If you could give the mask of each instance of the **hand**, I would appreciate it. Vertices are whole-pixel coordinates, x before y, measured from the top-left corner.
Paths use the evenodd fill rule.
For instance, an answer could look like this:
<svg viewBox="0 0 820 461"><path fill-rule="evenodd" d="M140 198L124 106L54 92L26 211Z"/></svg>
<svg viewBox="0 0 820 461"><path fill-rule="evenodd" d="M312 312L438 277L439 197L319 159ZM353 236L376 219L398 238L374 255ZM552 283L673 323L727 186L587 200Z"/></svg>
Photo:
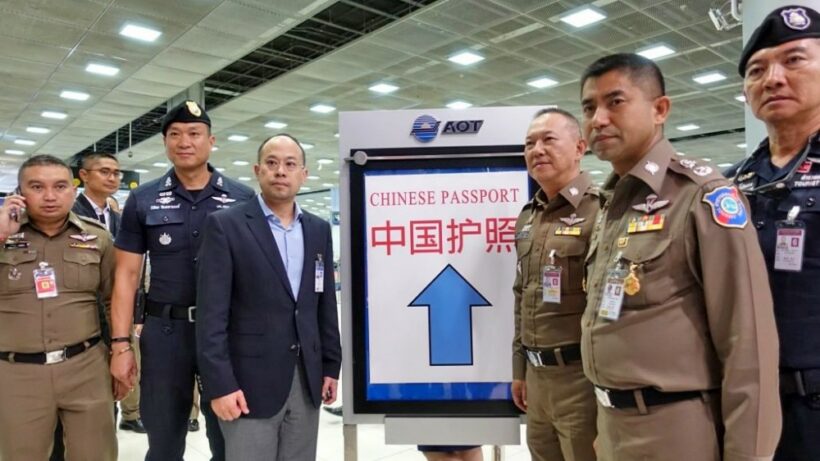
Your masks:
<svg viewBox="0 0 820 461"><path fill-rule="evenodd" d="M514 403L520 409L525 412L527 411L526 381L522 380L517 380L513 379L511 386L511 391Z"/></svg>
<svg viewBox="0 0 820 461"><path fill-rule="evenodd" d="M137 374L137 368L135 358L132 350L125 352L119 352L126 347L130 347L130 345L121 343L118 345L112 345L112 355L110 363L110 371L113 378L123 384L130 390L134 387Z"/></svg>
<svg viewBox="0 0 820 461"><path fill-rule="evenodd" d="M335 402L337 398L337 394L338 380L328 377L324 377L323 380L322 390L321 392L322 400L325 405L329 405Z"/></svg>
<svg viewBox="0 0 820 461"><path fill-rule="evenodd" d="M596 454L598 453L599 441L599 436L596 436L594 440L593 441L593 449Z"/></svg>
<svg viewBox="0 0 820 461"><path fill-rule="evenodd" d="M125 398L131 391L126 383L121 382L116 379L112 379L112 383L114 398L115 401L119 401Z"/></svg>
<svg viewBox="0 0 820 461"><path fill-rule="evenodd" d="M212 400L211 405L214 412L221 420L228 421L232 421L239 418L241 414L249 414L249 410L245 399L244 394L240 389L234 392Z"/></svg>
<svg viewBox="0 0 820 461"><path fill-rule="evenodd" d="M5 197L4 204L0 208L0 235L3 241L11 235L16 233L20 230L19 217L25 207L25 198L18 195L12 195Z"/></svg>
<svg viewBox="0 0 820 461"><path fill-rule="evenodd" d="M134 327L134 336L138 338L140 337L144 326L144 324L135 324Z"/></svg>

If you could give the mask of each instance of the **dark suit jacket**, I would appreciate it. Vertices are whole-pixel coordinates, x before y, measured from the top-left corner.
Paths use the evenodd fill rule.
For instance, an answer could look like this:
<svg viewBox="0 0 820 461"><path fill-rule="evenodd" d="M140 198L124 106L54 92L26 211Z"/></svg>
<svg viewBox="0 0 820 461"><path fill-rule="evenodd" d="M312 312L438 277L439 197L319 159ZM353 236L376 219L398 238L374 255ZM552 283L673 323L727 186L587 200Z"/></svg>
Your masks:
<svg viewBox="0 0 820 461"><path fill-rule="evenodd" d="M94 219L98 219L98 216L88 198L83 194L79 194L76 198L72 210L76 214ZM121 215L113 210L111 209L109 214L111 219L110 230L115 238L120 227Z"/></svg>
<svg viewBox="0 0 820 461"><path fill-rule="evenodd" d="M330 224L307 212L303 212L304 262L298 300L294 299L284 265L267 221L257 200L252 199L241 205L213 213L206 220L202 245L199 254L196 333L199 368L203 383L203 398L211 400L241 389L247 401L251 418L271 418L282 408L289 394L297 359L301 359L306 373L309 394L316 408L320 406L323 376L338 379L341 362ZM319 257L324 263L323 294L314 291L315 263Z"/></svg>

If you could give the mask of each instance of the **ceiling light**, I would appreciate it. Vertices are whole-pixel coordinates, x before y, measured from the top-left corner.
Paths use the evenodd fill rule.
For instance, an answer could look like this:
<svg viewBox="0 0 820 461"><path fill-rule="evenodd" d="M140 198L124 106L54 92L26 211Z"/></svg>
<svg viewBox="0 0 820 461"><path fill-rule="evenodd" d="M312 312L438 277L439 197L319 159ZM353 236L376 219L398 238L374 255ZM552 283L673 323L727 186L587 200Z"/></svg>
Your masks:
<svg viewBox="0 0 820 461"><path fill-rule="evenodd" d="M323 197L323 200L329 201L333 199L332 198L328 196L324 196L326 197Z"/></svg>
<svg viewBox="0 0 820 461"><path fill-rule="evenodd" d="M163 162L156 162L151 165L158 168L165 168L169 165L167 163Z"/></svg>
<svg viewBox="0 0 820 461"><path fill-rule="evenodd" d="M746 149L747 147L747 143L740 143L736 145L736 146L741 149Z"/></svg>
<svg viewBox="0 0 820 461"><path fill-rule="evenodd" d="M220 172L224 172L225 170L225 168L219 167L215 167L216 171Z"/></svg>
<svg viewBox="0 0 820 461"><path fill-rule="evenodd" d="M711 162L712 159L707 157L703 157L705 158L702 158L702 160L707 162Z"/></svg>
<svg viewBox="0 0 820 461"><path fill-rule="evenodd" d="M270 121L264 125L265 127L273 129L282 129L288 126L288 124L283 122L274 121Z"/></svg>
<svg viewBox="0 0 820 461"><path fill-rule="evenodd" d="M316 201L313 199L307 198L309 199L304 200L309 203L313 203Z"/></svg>
<svg viewBox="0 0 820 461"><path fill-rule="evenodd" d="M690 123L691 124L687 124L679 126L676 128L680 131L689 131L696 130L700 128L698 125Z"/></svg>
<svg viewBox="0 0 820 461"><path fill-rule="evenodd" d="M87 72L105 76L113 76L119 73L119 68L112 66L101 64L93 63L89 63L85 69Z"/></svg>
<svg viewBox="0 0 820 461"><path fill-rule="evenodd" d="M5 152L5 154L18 156L21 156L25 154L25 152L20 150L12 149L6 149Z"/></svg>
<svg viewBox="0 0 820 461"><path fill-rule="evenodd" d="M472 104L468 102L460 100L456 100L458 101L453 101L449 103L446 105L448 108L457 110L464 109L471 107L472 107Z"/></svg>
<svg viewBox="0 0 820 461"><path fill-rule="evenodd" d="M241 181L250 181L252 178L245 176L241 176L237 178L237 179Z"/></svg>
<svg viewBox="0 0 820 461"><path fill-rule="evenodd" d="M30 133L41 134L45 134L50 132L51 130L47 128L34 126L27 126L26 131Z"/></svg>
<svg viewBox="0 0 820 461"><path fill-rule="evenodd" d="M700 84L707 84L716 82L724 80L727 78L723 73L715 71L707 73L698 75L693 77L694 81Z"/></svg>
<svg viewBox="0 0 820 461"><path fill-rule="evenodd" d="M227 139L230 141L239 142L243 142L248 140L249 138L248 136L236 134L232 134L234 135L229 135Z"/></svg>
<svg viewBox="0 0 820 461"><path fill-rule="evenodd" d="M557 85L558 81L552 79L547 77L541 77L527 82L528 85L536 88L541 89Z"/></svg>
<svg viewBox="0 0 820 461"><path fill-rule="evenodd" d="M56 119L61 120L66 118L67 114L61 112L51 111L42 111L41 116L45 118Z"/></svg>
<svg viewBox="0 0 820 461"><path fill-rule="evenodd" d="M668 56L674 54L675 50L671 48L666 45L660 44L641 50L636 53L648 59L654 60L659 58Z"/></svg>
<svg viewBox="0 0 820 461"><path fill-rule="evenodd" d="M336 175L339 175L340 173L340 171L339 170L335 170L333 173Z"/></svg>
<svg viewBox="0 0 820 461"><path fill-rule="evenodd" d="M133 171L140 174L145 174L150 172L150 170L144 169L134 169Z"/></svg>
<svg viewBox="0 0 820 461"><path fill-rule="evenodd" d="M90 96L89 94L82 92L67 90L65 90L60 93L60 97L66 99L81 101L87 100Z"/></svg>
<svg viewBox="0 0 820 461"><path fill-rule="evenodd" d="M339 134L337 131L334 135L334 138L339 138Z"/></svg>
<svg viewBox="0 0 820 461"><path fill-rule="evenodd" d="M145 27L132 24L127 24L118 32L123 36L147 42L154 42L162 33L159 31Z"/></svg>
<svg viewBox="0 0 820 461"><path fill-rule="evenodd" d="M740 102L745 103L746 101L746 99L745 95L742 94L737 96L736 95L735 100L736 100Z"/></svg>
<svg viewBox="0 0 820 461"><path fill-rule="evenodd" d="M568 24L576 28L580 28L600 21L606 18L606 16L602 11L588 7L584 7L583 9L575 11L559 18L563 22Z"/></svg>
<svg viewBox="0 0 820 461"><path fill-rule="evenodd" d="M314 112L325 114L335 111L335 107L329 105L323 104L316 104L312 106L311 105L310 110Z"/></svg>
<svg viewBox="0 0 820 461"><path fill-rule="evenodd" d="M315 147L313 144L307 143L301 143L300 141L300 146L301 146L303 150L309 150L314 148Z"/></svg>
<svg viewBox="0 0 820 461"><path fill-rule="evenodd" d="M334 161L330 159L322 159L324 158L316 160L318 164L320 164L324 165L334 163Z"/></svg>
<svg viewBox="0 0 820 461"><path fill-rule="evenodd" d="M588 173L591 175L599 175L603 174L603 171L599 170L592 170Z"/></svg>
<svg viewBox="0 0 820 461"><path fill-rule="evenodd" d="M727 168L733 166L733 164L731 163L721 163L717 165L720 168Z"/></svg>
<svg viewBox="0 0 820 461"><path fill-rule="evenodd" d="M310 191L311 189L311 187L305 186L301 186L300 190L306 191Z"/></svg>
<svg viewBox="0 0 820 461"><path fill-rule="evenodd" d="M232 165L241 166L245 166L249 165L249 161L237 160L232 162L234 164Z"/></svg>
<svg viewBox="0 0 820 461"><path fill-rule="evenodd" d="M218 151L219 149L219 147L215 145L211 148L212 153L213 152Z"/></svg>
<svg viewBox="0 0 820 461"><path fill-rule="evenodd" d="M485 59L484 57L473 52L469 51L464 51L448 57L448 60L454 63L459 64L465 66L471 65L481 61Z"/></svg>
<svg viewBox="0 0 820 461"><path fill-rule="evenodd" d="M319 180L320 178L319 176L311 175L310 175L306 177L308 178L306 179L311 180Z"/></svg>
<svg viewBox="0 0 820 461"><path fill-rule="evenodd" d="M330 183L322 183L323 188L324 187L328 187L329 188L334 187L334 184ZM329 198L330 197L326 198L329 199Z"/></svg>
<svg viewBox="0 0 820 461"><path fill-rule="evenodd" d="M15 141L14 139L14 144L30 146L36 144L36 142L32 140L22 139L16 139Z"/></svg>
<svg viewBox="0 0 820 461"><path fill-rule="evenodd" d="M682 152L676 152L676 155L681 156L685 156L686 154Z"/></svg>
<svg viewBox="0 0 820 461"><path fill-rule="evenodd" d="M388 83L379 83L369 87L370 91L383 94L388 94L393 92L399 89L399 87Z"/></svg>

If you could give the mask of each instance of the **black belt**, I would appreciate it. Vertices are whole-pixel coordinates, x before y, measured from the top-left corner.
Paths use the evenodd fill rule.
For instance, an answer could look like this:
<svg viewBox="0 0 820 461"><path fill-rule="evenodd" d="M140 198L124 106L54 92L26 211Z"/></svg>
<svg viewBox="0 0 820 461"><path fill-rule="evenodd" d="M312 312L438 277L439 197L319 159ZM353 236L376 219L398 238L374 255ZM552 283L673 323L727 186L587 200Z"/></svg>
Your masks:
<svg viewBox="0 0 820 461"><path fill-rule="evenodd" d="M816 394L820 394L820 369L782 369L780 372L780 393L787 395L796 394L800 396L804 396Z"/></svg>
<svg viewBox="0 0 820 461"><path fill-rule="evenodd" d="M95 336L83 342L68 346L62 349L48 352L32 353L0 352L0 360L7 361L13 363L42 364L56 364L78 355L86 351L100 342L100 336Z"/></svg>
<svg viewBox="0 0 820 461"><path fill-rule="evenodd" d="M543 349L541 350L525 348L525 350L528 360L533 367L554 366L563 366L575 362L581 361L581 351L580 344L571 344L549 349Z"/></svg>
<svg viewBox="0 0 820 461"><path fill-rule="evenodd" d="M641 395L645 406L653 406L673 403L700 397L704 396L704 392L698 391L668 392L663 392L651 387L632 390L620 390L604 388L596 385L595 390L596 397L601 405L608 408L627 409L640 407L636 398L636 393Z"/></svg>
<svg viewBox="0 0 820 461"><path fill-rule="evenodd" d="M145 313L148 315L176 320L186 320L191 323L194 323L196 318L196 306L185 306L167 303L162 303L146 300Z"/></svg>

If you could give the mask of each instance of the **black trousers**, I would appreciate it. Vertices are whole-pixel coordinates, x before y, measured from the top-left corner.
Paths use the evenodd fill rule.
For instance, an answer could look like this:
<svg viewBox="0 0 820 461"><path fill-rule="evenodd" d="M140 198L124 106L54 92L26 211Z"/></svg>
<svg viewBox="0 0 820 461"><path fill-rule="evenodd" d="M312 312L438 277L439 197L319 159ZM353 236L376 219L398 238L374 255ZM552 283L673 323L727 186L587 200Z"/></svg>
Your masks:
<svg viewBox="0 0 820 461"><path fill-rule="evenodd" d="M781 401L783 416L783 429L781 438L774 457L774 461L815 461L820 460L820 394L801 396L793 394L790 395L781 395Z"/></svg>

